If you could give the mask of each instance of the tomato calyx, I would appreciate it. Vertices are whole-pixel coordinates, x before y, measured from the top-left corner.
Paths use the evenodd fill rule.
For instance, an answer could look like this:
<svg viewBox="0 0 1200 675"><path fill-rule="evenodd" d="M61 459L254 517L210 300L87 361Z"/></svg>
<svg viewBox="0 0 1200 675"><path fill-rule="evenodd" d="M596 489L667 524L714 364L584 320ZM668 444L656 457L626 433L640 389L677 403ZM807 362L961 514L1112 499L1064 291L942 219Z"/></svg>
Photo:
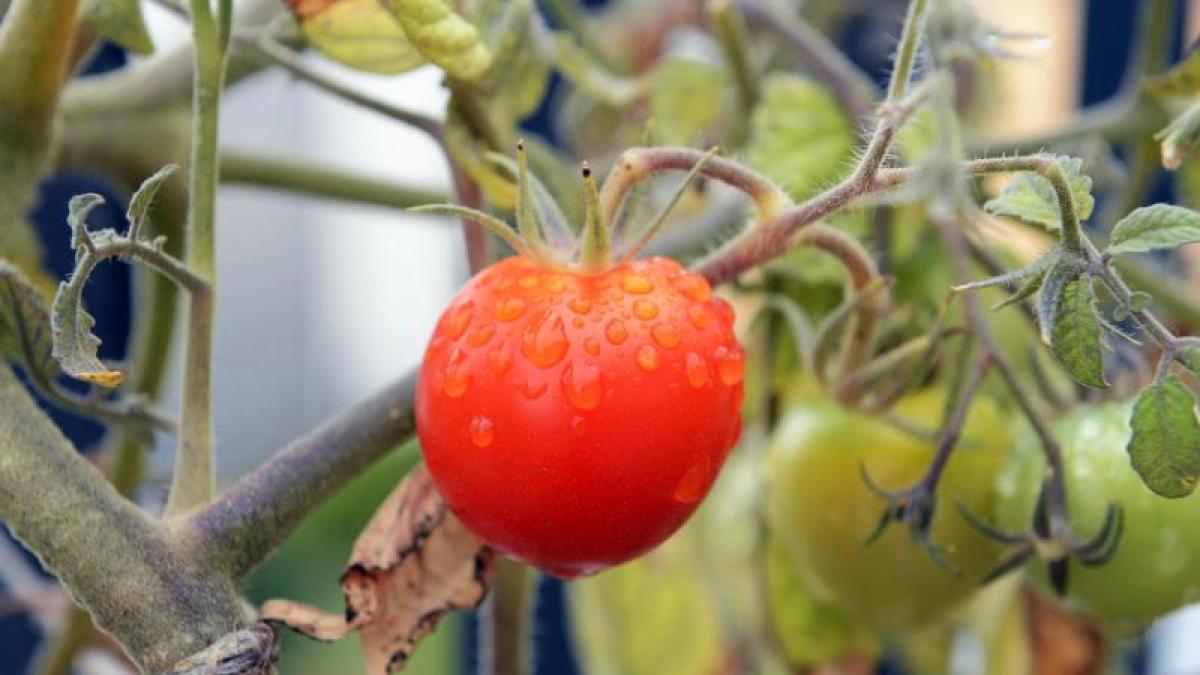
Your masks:
<svg viewBox="0 0 1200 675"><path fill-rule="evenodd" d="M983 584L992 581L1020 567L1035 556L1047 562L1051 586L1060 596L1068 592L1069 567L1072 560L1088 567L1099 567L1110 561L1116 553L1124 529L1124 511L1118 503L1109 503L1102 524L1089 539L1080 539L1063 516L1049 505L1049 481L1043 481L1035 507L1031 527L1025 531L1013 532L1000 529L992 525L959 502L958 510L969 523L986 536L1014 548L984 579Z"/></svg>
<svg viewBox="0 0 1200 675"><path fill-rule="evenodd" d="M546 232L569 233L574 230L566 222L561 208L541 181L529 171L524 141L518 141L516 160L493 152L488 158L516 181L515 229L503 220L480 210L453 204L430 204L409 209L415 212L436 213L456 216L476 222L504 241L518 254L546 267L574 273L600 274L634 258L658 233L665 224L672 210L694 179L719 149L715 146L695 162L667 204L630 241L614 246L613 227L601 203L599 190L590 165L585 160L580 167L584 194L585 220L578 238L562 237L562 243L552 243Z"/></svg>

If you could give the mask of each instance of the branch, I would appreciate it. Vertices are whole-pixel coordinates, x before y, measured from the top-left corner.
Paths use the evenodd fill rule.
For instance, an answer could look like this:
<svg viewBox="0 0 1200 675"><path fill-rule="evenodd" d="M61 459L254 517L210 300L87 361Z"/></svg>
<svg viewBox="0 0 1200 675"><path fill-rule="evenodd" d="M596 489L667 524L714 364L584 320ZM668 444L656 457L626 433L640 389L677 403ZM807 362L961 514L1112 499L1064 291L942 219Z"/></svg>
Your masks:
<svg viewBox="0 0 1200 675"><path fill-rule="evenodd" d="M416 373L411 373L376 394L327 421L307 436L282 449L264 465L243 477L210 504L177 525L182 537L203 555L236 578L242 577L271 553L313 509L372 463L407 439L415 428L412 411Z"/></svg>
<svg viewBox="0 0 1200 675"><path fill-rule="evenodd" d="M150 518L118 495L97 469L78 453L28 395L7 366L0 366L0 518L14 535L39 556L43 566L59 578L75 600L92 614L98 626L119 640L144 670L159 673L176 660L199 650L236 626L241 614L240 598L231 583L182 555Z"/></svg>
<svg viewBox="0 0 1200 675"><path fill-rule="evenodd" d="M436 190L403 185L329 168L307 165L301 159L267 156L235 149L224 149L220 155L222 183L238 184L275 189L357 203L404 209L422 205L447 202L447 194Z"/></svg>
<svg viewBox="0 0 1200 675"><path fill-rule="evenodd" d="M189 297L181 419L171 486L166 505L166 514L173 515L205 503L212 497L214 485L211 376L215 275L215 202L219 176L217 149L221 95L224 84L232 7L229 0L220 0L215 16L208 0L191 0L192 28L195 77L193 84L193 128L189 169L189 203L186 253L188 268L208 283L209 293L193 293Z"/></svg>

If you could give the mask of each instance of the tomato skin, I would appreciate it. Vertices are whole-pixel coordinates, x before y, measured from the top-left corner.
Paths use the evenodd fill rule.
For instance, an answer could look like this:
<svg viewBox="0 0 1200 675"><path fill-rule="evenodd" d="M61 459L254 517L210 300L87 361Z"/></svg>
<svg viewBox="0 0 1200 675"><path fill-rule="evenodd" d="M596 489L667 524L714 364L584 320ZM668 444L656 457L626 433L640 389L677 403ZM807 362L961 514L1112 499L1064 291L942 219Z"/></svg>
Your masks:
<svg viewBox="0 0 1200 675"><path fill-rule="evenodd" d="M1011 426L986 397L975 398L961 440L941 479L932 536L962 573L955 575L937 565L902 524L892 523L876 542L864 544L886 504L863 483L860 465L885 489L905 489L921 478L935 452L932 443L915 438L877 418L848 411L826 398L816 397L795 404L776 428L767 457L769 523L787 547L801 579L819 599L838 607L889 641L939 618L962 603L978 589L979 580L999 561L1003 549L973 529L955 510L956 499L979 514L993 511L997 495L993 479L1014 444ZM937 390L924 390L902 400L893 412L924 429L938 428L945 394Z"/></svg>
<svg viewBox="0 0 1200 675"><path fill-rule="evenodd" d="M744 354L732 331L732 308L713 296L706 280L663 257L626 263L601 273L585 274L547 268L522 257L512 257L483 270L459 292L439 322L426 352L417 389L416 414L418 433L427 465L449 507L469 528L498 550L563 577L588 574L643 554L676 530L701 502L739 433Z"/></svg>
<svg viewBox="0 0 1200 675"><path fill-rule="evenodd" d="M1101 567L1087 567L1071 561L1064 605L1098 620L1109 630L1123 634L1138 632L1169 611L1200 599L1200 492L1181 499L1166 499L1150 491L1132 469L1126 447L1130 434L1129 420L1132 403L1107 403L1082 406L1063 418L1053 428L1063 452L1066 469L1069 517L1073 528L1081 538L1089 538L1101 527L1109 502L1120 503L1126 520L1115 556ZM1032 436L1024 441L1000 477L1001 500L996 515L998 525L1015 530L1029 527L1045 465L1040 444ZM1045 564L1038 561L1031 568L1046 591Z"/></svg>

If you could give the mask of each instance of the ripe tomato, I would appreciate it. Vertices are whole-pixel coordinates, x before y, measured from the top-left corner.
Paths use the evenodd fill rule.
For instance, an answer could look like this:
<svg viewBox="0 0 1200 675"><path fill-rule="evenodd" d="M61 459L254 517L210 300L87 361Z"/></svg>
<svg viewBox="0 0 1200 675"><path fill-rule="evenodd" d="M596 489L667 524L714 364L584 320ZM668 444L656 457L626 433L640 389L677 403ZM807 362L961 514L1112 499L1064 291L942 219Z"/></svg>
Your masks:
<svg viewBox="0 0 1200 675"><path fill-rule="evenodd" d="M520 256L503 260L480 273L461 290L439 321L423 361L415 402L418 433L428 467L447 504L468 527L498 550L563 577L592 573L644 553L676 530L698 506L739 434L744 354L732 331L733 312L726 302L713 297L707 281L666 258L627 262L595 274L559 269Z"/></svg>
<svg viewBox="0 0 1200 675"><path fill-rule="evenodd" d="M1070 564L1065 603L1069 609L1090 615L1118 633L1136 632L1157 618L1185 604L1200 600L1200 492L1181 499L1166 499L1151 492L1131 468L1126 446L1130 435L1129 418L1132 408L1130 403L1109 403L1079 407L1055 426L1055 435L1061 444L1065 459L1070 522L1078 535L1087 539L1100 528L1109 503L1117 502L1125 514L1124 529L1114 557L1101 567ZM1010 530L1028 529L1045 467L1040 445L1032 438L1023 443L1001 475L999 485L1003 497L996 514L996 522ZM1035 562L1035 567L1044 572L1045 564Z"/></svg>
<svg viewBox="0 0 1200 675"><path fill-rule="evenodd" d="M938 491L937 510L931 532L949 560L962 571L956 575L937 565L904 526L891 525L877 541L864 544L886 504L863 483L860 465L885 489L906 489L920 478L934 455L934 446L877 418L845 410L826 398L811 398L792 406L777 428L768 453L768 521L791 553L800 577L818 598L837 606L890 641L956 607L978 588L979 581L999 560L1002 549L971 526L954 508L956 499L977 513L991 513L998 495L992 481L1013 444L1012 426L986 397L975 398L958 446L950 460ZM924 429L938 428L945 394L931 388L903 399L893 412Z"/></svg>

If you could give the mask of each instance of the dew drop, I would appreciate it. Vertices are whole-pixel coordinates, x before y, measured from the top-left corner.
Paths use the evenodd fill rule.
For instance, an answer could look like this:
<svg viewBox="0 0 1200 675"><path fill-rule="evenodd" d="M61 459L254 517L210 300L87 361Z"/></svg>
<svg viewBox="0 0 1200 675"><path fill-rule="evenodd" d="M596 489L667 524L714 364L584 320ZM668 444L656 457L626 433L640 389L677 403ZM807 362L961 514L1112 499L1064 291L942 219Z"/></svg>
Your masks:
<svg viewBox="0 0 1200 675"><path fill-rule="evenodd" d="M661 322L651 327L651 334L655 342L661 346L668 349L677 347L680 343L681 339L679 333L670 323Z"/></svg>
<svg viewBox="0 0 1200 675"><path fill-rule="evenodd" d="M467 333L467 342L473 346L481 346L485 344L492 338L495 333L495 325L491 323L483 323L475 326Z"/></svg>
<svg viewBox="0 0 1200 675"><path fill-rule="evenodd" d="M578 415L572 417L571 426L571 430L575 433L582 433L585 429L585 417Z"/></svg>
<svg viewBox="0 0 1200 675"><path fill-rule="evenodd" d="M656 304L648 300L640 299L634 303L633 308L634 315L643 320L651 320L658 316L659 310Z"/></svg>
<svg viewBox="0 0 1200 675"><path fill-rule="evenodd" d="M713 317L711 313L700 304L693 304L688 306L687 311L688 318L693 327L699 330L704 330L710 323Z"/></svg>
<svg viewBox="0 0 1200 675"><path fill-rule="evenodd" d="M497 285L497 289L501 291L506 291L512 288L515 282L512 277L507 277L499 281Z"/></svg>
<svg viewBox="0 0 1200 675"><path fill-rule="evenodd" d="M574 312L581 315L586 315L592 310L592 302L586 298L580 297L575 297L570 300L568 304L569 308Z"/></svg>
<svg viewBox="0 0 1200 675"><path fill-rule="evenodd" d="M572 321L572 325L577 328L582 328L585 324L584 320L580 317L573 317Z"/></svg>
<svg viewBox="0 0 1200 675"><path fill-rule="evenodd" d="M693 352L689 352L686 357L685 364L685 371L689 384L694 388L702 388L712 385L712 380L707 361L699 355Z"/></svg>
<svg viewBox="0 0 1200 675"><path fill-rule="evenodd" d="M687 504L694 503L700 500L706 492L712 471L712 461L707 454L702 453L696 457L678 482L673 492L672 496L676 501Z"/></svg>
<svg viewBox="0 0 1200 675"><path fill-rule="evenodd" d="M491 420L481 415L477 415L470 420L468 430L472 443L481 449L490 446L494 439L494 426Z"/></svg>
<svg viewBox="0 0 1200 675"><path fill-rule="evenodd" d="M627 292L637 294L645 294L650 292L653 288L651 281L646 276L638 274L626 274L621 281L621 287Z"/></svg>
<svg viewBox="0 0 1200 675"><path fill-rule="evenodd" d="M535 400L541 397L546 391L548 387L547 380L540 378L529 378L522 386L522 392L528 400Z"/></svg>
<svg viewBox="0 0 1200 675"><path fill-rule="evenodd" d="M502 375L508 371L512 365L512 361L507 344L503 341L488 353L488 363L493 372L497 375Z"/></svg>
<svg viewBox="0 0 1200 675"><path fill-rule="evenodd" d="M638 350L636 356L636 361L639 367L647 371L654 371L658 369L661 364L658 352L652 345L644 344Z"/></svg>
<svg viewBox="0 0 1200 675"><path fill-rule="evenodd" d="M531 289L539 283L538 277L531 275L525 275L519 280L518 285L521 289Z"/></svg>
<svg viewBox="0 0 1200 675"><path fill-rule="evenodd" d="M556 277L551 277L547 283L547 288L554 293L562 292L565 288L565 283L561 277L554 276Z"/></svg>
<svg viewBox="0 0 1200 675"><path fill-rule="evenodd" d="M562 319L556 312L547 310L526 328L522 336L522 352L531 362L542 368L549 368L560 362L566 354L569 346Z"/></svg>
<svg viewBox="0 0 1200 675"><path fill-rule="evenodd" d="M594 410L598 407L603 397L603 389L599 367L581 362L571 362L565 367L562 373L562 386L568 400L575 408L586 411Z"/></svg>
<svg viewBox="0 0 1200 675"><path fill-rule="evenodd" d="M516 319L522 315L525 309L526 305L525 301L519 297L513 297L503 299L497 306L496 311L496 317L502 321L511 321Z"/></svg>
<svg viewBox="0 0 1200 675"><path fill-rule="evenodd" d="M465 353L457 348L452 352L444 372L443 389L444 393L451 398L461 398L466 392L470 386L472 377L464 367Z"/></svg>
<svg viewBox="0 0 1200 675"><path fill-rule="evenodd" d="M474 302L469 300L456 306L449 311L446 318L445 327L447 333L451 339L457 340L462 336L473 316L474 310Z"/></svg>
<svg viewBox="0 0 1200 675"><path fill-rule="evenodd" d="M673 281L674 285L677 290L689 298L696 301L706 301L710 299L711 295L711 288L706 280L697 274L689 272L682 275Z"/></svg>
<svg viewBox="0 0 1200 675"><path fill-rule="evenodd" d="M594 337L587 337L584 342L584 348L590 355L598 355L601 350L600 342Z"/></svg>
<svg viewBox="0 0 1200 675"><path fill-rule="evenodd" d="M722 345L715 348L713 352L713 359L716 364L717 372L720 380L727 386L732 386L742 381L744 372L744 356L740 349L731 349Z"/></svg>
<svg viewBox="0 0 1200 675"><path fill-rule="evenodd" d="M628 332L623 322L619 319L614 319L609 322L605 328L605 337L612 345L619 345L626 341L628 337Z"/></svg>

